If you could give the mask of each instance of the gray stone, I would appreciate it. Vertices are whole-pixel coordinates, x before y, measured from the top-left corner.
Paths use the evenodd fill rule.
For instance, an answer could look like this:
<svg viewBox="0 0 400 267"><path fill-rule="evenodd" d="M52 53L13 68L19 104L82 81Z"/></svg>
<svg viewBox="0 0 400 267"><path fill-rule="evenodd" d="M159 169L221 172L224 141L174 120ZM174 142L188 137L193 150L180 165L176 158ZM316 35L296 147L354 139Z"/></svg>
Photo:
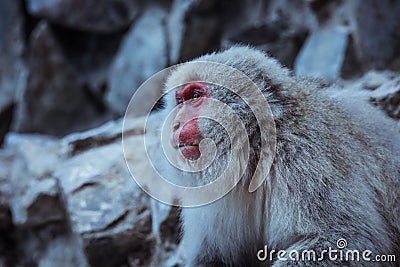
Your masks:
<svg viewBox="0 0 400 267"><path fill-rule="evenodd" d="M233 36L234 36L239 32L241 32L248 28L259 27L267 22L270 17L269 13L271 1L245 0L234 0L232 1L220 1L221 6L220 7L221 17L223 29L221 33L221 42L222 46L226 46L225 43L227 41Z"/></svg>
<svg viewBox="0 0 400 267"><path fill-rule="evenodd" d="M362 84L362 88L364 88L370 90L374 90L381 86L382 85L390 81L397 76L394 72L386 71L380 71L372 70L370 71L369 71L360 79Z"/></svg>
<svg viewBox="0 0 400 267"><path fill-rule="evenodd" d="M68 154L73 155L83 152L92 148L97 147L103 146L120 140L123 134L128 136L133 135L140 135L144 134L147 119L144 115L143 117L126 117L119 119L115 121L110 121L104 124L97 128L92 129L84 132L74 133L64 137L61 142L64 149Z"/></svg>
<svg viewBox="0 0 400 267"><path fill-rule="evenodd" d="M211 52L219 47L220 43L220 28L222 21L217 11L218 1L213 0L209 1L202 0L198 1L192 0L175 0L173 3L172 9L168 19L168 34L170 50L169 56L172 64L189 60L208 52Z"/></svg>
<svg viewBox="0 0 400 267"><path fill-rule="evenodd" d="M62 142L68 151L69 154L74 155L80 152L88 150L91 148L100 146L108 144L116 141L121 138L122 131L123 125L123 120L121 119L117 121L110 121L97 128L89 130L84 132L76 133L71 134L63 138Z"/></svg>
<svg viewBox="0 0 400 267"><path fill-rule="evenodd" d="M124 113L129 102L134 93L143 82L157 72L163 69L167 64L167 48L165 40L167 39L165 25L165 21L167 17L167 12L164 7L156 5L151 5L136 22L123 40L119 51L114 60L109 74L110 88L106 96L107 101L112 110L121 115ZM161 84L152 88L151 94L161 94ZM143 109L138 107L138 110Z"/></svg>
<svg viewBox="0 0 400 267"><path fill-rule="evenodd" d="M67 222L62 223L56 223L48 224L44 226L35 228L25 228L17 229L16 233L18 244L18 248L19 252L18 257L18 262L19 266L36 266L43 267L58 266L62 267L75 266L84 267L88 266L87 261L82 248L82 242L79 237L69 230Z"/></svg>
<svg viewBox="0 0 400 267"><path fill-rule="evenodd" d="M346 29L337 27L329 27L319 28L311 33L304 45L295 61L294 70L297 75L316 78L321 78L330 81L338 79L340 75L348 40L348 34Z"/></svg>
<svg viewBox="0 0 400 267"><path fill-rule="evenodd" d="M85 250L91 266L119 266L127 261L129 257L133 257L146 266L150 259L151 251L155 241L151 234L151 222L150 203L148 198L135 183L127 168L121 142L111 137L114 141L105 145L100 143L97 147L92 147L82 151L57 166L54 174L57 178L66 197L68 213L70 217L73 229L83 237ZM99 129L99 136L109 133L113 136L123 130L118 126L115 130L111 130L113 124L109 123ZM63 142L70 145L79 140L79 135L66 137ZM89 138L96 140L95 133L92 131L81 134L82 139ZM135 141L136 132L132 130L130 133ZM140 147L137 143L133 148ZM143 152L135 151L140 154Z"/></svg>
<svg viewBox="0 0 400 267"><path fill-rule="evenodd" d="M238 43L251 45L267 52L271 56L279 60L285 66L292 68L296 57L308 34L306 28L299 29L295 31L287 29L291 29L287 24L280 25L280 23L268 22L259 26L250 26L242 31L236 32L224 41L224 46L229 47Z"/></svg>
<svg viewBox="0 0 400 267"><path fill-rule="evenodd" d="M363 65L369 69L380 69L390 67L393 60L399 57L398 52L398 48L400 44L399 32L400 28L400 21L398 18L400 11L400 2L387 0L380 1L374 0L358 0L352 17L355 28L353 34L356 46L356 51L359 58Z"/></svg>
<svg viewBox="0 0 400 267"><path fill-rule="evenodd" d="M12 196L13 191L10 183L10 179L12 168L9 167L13 165L14 160L14 156L12 152L7 150L4 150L0 149L0 201L0 205L4 204L5 206L9 205L9 201L11 196Z"/></svg>
<svg viewBox="0 0 400 267"><path fill-rule="evenodd" d="M313 1L313 6L320 23L319 27L347 27L349 35L346 47L346 51L341 69L341 76L346 79L354 78L359 76L371 69L388 69L394 67L400 58L397 52L400 45L399 31L400 27L400 20L397 19L400 11L400 2L387 0L382 1L372 0L363 1L361 0L353 1Z"/></svg>
<svg viewBox="0 0 400 267"><path fill-rule="evenodd" d="M23 266L29 265L42 266L87 266L81 243L79 237L71 231L62 194L57 181L51 174L55 166L59 165L60 156L60 143L51 138L42 136L8 134L4 149L13 156L6 179L11 184L12 195L9 196L13 227L12 238L15 242L17 263Z"/></svg>
<svg viewBox="0 0 400 267"><path fill-rule="evenodd" d="M119 47L122 39L125 35L126 31L119 31L115 33L106 33L86 32L70 29L57 25L51 25L52 34L57 43L62 51L63 55L68 64L74 71L77 80L79 80L80 86L85 93L90 104L96 107L99 117L105 116L104 121L112 119L112 116L106 117L109 113L104 99L106 93L109 88L108 77L110 66ZM96 124L91 127L97 127Z"/></svg>
<svg viewBox="0 0 400 267"><path fill-rule="evenodd" d="M46 137L10 134L6 140L6 149L12 151L15 157L11 169L9 180L13 188L12 205L13 220L16 225L24 227L35 227L45 225L52 222L62 222L65 218L63 204L60 198L58 185L56 180L50 175L54 167L57 166L59 160L58 155L59 147L56 141Z"/></svg>
<svg viewBox="0 0 400 267"><path fill-rule="evenodd" d="M3 142L3 138L10 128L15 100L15 96L18 92L22 91L25 85L26 74L26 70L22 60L22 54L25 44L24 45L23 26L23 19L19 1L9 0L0 1L0 86L0 146Z"/></svg>
<svg viewBox="0 0 400 267"><path fill-rule="evenodd" d="M76 0L27 0L27 9L30 14L37 17L44 18L49 21L69 27L81 30L101 32L112 32L128 26L134 19L140 10L140 1L134 0L122 0L118 1L98 0L88 0L84 1Z"/></svg>
<svg viewBox="0 0 400 267"><path fill-rule="evenodd" d="M101 118L96 108L88 98L81 85L74 70L66 59L60 46L53 34L47 22L40 22L32 33L30 39L28 62L29 72L26 89L18 99L20 104L17 110L15 125L15 129L19 132L34 132L55 135L64 135L71 132L90 128L98 123Z"/></svg>
<svg viewBox="0 0 400 267"><path fill-rule="evenodd" d="M312 1L303 1L281 0L275 0L273 1L269 1L268 9L268 13L272 21L286 20L288 25L289 25L295 29L308 28L310 29L316 26L316 20L315 16L311 10L310 3Z"/></svg>
<svg viewBox="0 0 400 267"><path fill-rule="evenodd" d="M245 1L237 1L233 8L230 3L226 3L223 8L223 14L224 28L223 33L222 46L226 48L236 44L243 44L253 46L265 51L270 55L276 58L285 66L292 68L296 57L306 38L310 29L315 25L316 21L306 1L256 1L249 0Z"/></svg>
<svg viewBox="0 0 400 267"><path fill-rule="evenodd" d="M39 135L8 134L4 151L0 151L0 191L5 209L9 207L10 213L0 207L0 214L10 215L8 219L0 217L0 233L4 227L9 230L10 237L16 240L15 248L8 242L9 255L15 255L21 265L34 264L38 266L88 266L118 266L135 263L135 266L148 266L154 257L156 242L161 242L156 255L164 259L173 252L177 246L174 242L177 238L177 214L175 209L172 214L167 207L160 213L158 208L151 211L149 198L135 183L126 166L126 160L134 160L143 175L147 175L146 169L140 168L141 158L145 151L140 151L145 118L124 121L127 146L132 148L124 159L120 137L122 133L122 120L107 123L98 129L70 135L61 140ZM6 234L0 240L0 245L8 241ZM158 217L153 224L156 229L152 229L152 216ZM7 262L7 258L0 258L0 262Z"/></svg>
<svg viewBox="0 0 400 267"><path fill-rule="evenodd" d="M81 233L88 232L96 232L104 229L126 213L128 206L124 206L131 201L133 201L135 196L135 188L133 181L125 167L125 162L123 157L121 144L117 143L100 147L80 154L72 158L60 165L55 172L55 176L59 179L61 187L68 197L69 209L71 213L71 217L76 229ZM112 192L119 192L116 196ZM119 175L112 171L117 171ZM98 196L103 196L99 200ZM113 165L119 164L118 167Z"/></svg>
<svg viewBox="0 0 400 267"><path fill-rule="evenodd" d="M400 77L384 84L374 91L371 96L370 101L374 104L380 107L391 117L396 119L400 119Z"/></svg>
<svg viewBox="0 0 400 267"><path fill-rule="evenodd" d="M9 151L4 150L0 150L0 266L15 266L17 255L15 240L14 225L12 218L11 207L11 197L13 194L13 189L10 182L11 170L10 166L12 166L14 159L14 155Z"/></svg>
<svg viewBox="0 0 400 267"><path fill-rule="evenodd" d="M62 267L68 267L75 266L84 267L89 266L87 262L85 254L84 254L82 241L77 236L67 232L67 234L60 235L53 239L47 247L38 263L38 267L55 267L53 266Z"/></svg>

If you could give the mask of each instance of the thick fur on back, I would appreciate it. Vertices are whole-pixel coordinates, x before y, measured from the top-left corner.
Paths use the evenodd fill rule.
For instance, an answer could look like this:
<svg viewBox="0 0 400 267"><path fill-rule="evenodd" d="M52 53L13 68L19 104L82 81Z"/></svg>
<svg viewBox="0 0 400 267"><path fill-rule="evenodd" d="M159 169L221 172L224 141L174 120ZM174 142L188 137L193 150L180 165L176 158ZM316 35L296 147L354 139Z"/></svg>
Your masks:
<svg viewBox="0 0 400 267"><path fill-rule="evenodd" d="M348 249L371 250L374 254L396 254L399 261L399 225L400 177L399 162L394 162L391 156L363 126L362 122L354 125L326 93L319 83L295 77L275 60L261 52L248 47L234 47L229 50L200 57L196 61L210 61L225 64L243 72L260 88L268 101L274 116L277 138L275 159L264 186L250 194L247 187L239 185L223 198L211 204L195 208L182 209L183 236L186 246L187 266L207 265L212 266L258 266L256 253L266 245L273 250L310 249L320 251L329 247L336 248L336 241L341 238L347 239ZM192 81L203 81L236 86L246 95L248 83L228 73L221 72L216 68L195 68L189 64L181 64L168 78L166 88ZM231 105L239 114L249 132L252 148L250 160L256 160L260 153L260 136L256 123L246 107L236 104L235 96L228 94L222 89L213 88L212 96ZM194 175L194 179L211 181L213 175L221 166L221 162L210 166L211 170ZM220 133L205 123L200 127L203 134L210 138L221 139ZM344 263L327 261L318 263L323 266L340 265ZM173 97L169 96L166 109L172 109L175 104ZM291 264L287 262L272 261L273 266ZM219 143L223 150L230 146L224 140ZM240 149L241 144L239 139L231 147ZM226 156L222 151L217 160L224 161ZM250 167L245 174L251 175L255 166ZM348 262L347 265L358 266L360 262ZM185 176L177 172L176 180ZM306 262L299 262L298 266L308 266Z"/></svg>

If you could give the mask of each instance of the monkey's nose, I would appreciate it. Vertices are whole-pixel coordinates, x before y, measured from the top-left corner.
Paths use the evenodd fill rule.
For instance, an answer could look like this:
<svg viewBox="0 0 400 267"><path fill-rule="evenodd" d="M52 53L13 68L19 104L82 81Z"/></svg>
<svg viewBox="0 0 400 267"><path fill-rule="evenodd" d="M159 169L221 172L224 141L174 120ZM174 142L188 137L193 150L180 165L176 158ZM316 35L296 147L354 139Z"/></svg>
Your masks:
<svg viewBox="0 0 400 267"><path fill-rule="evenodd" d="M174 132L178 130L180 126L180 122L174 122L172 126L172 131Z"/></svg>

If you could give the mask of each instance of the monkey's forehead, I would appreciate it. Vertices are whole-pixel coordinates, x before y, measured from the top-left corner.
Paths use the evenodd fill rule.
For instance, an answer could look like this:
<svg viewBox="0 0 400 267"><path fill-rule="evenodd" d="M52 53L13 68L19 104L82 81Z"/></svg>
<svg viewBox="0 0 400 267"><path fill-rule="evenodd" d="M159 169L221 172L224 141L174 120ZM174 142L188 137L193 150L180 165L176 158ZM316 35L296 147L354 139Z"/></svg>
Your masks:
<svg viewBox="0 0 400 267"><path fill-rule="evenodd" d="M180 66L172 72L172 74L168 77L165 88L166 91L179 89L190 83L200 83L206 85L205 87L208 89L209 95L212 95L214 90L218 88L227 88L233 91L238 91L242 88L250 87L253 83L252 80L241 72L229 66L213 62L197 61L193 61Z"/></svg>
<svg viewBox="0 0 400 267"><path fill-rule="evenodd" d="M268 79L280 84L287 83L290 73L287 69L282 67L278 62L259 51L248 47L233 47L223 52L206 55L189 62L176 66L169 76L166 83L166 90L177 87L188 82L199 81L222 85L227 88L247 86L249 80L254 82L261 77Z"/></svg>

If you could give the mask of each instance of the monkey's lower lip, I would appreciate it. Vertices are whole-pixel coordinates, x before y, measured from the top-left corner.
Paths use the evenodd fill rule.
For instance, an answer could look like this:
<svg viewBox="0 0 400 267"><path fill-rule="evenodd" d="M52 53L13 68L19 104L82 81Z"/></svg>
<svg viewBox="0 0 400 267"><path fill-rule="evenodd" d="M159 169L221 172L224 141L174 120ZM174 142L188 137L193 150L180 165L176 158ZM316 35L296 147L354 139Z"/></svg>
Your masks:
<svg viewBox="0 0 400 267"><path fill-rule="evenodd" d="M191 160L195 160L199 158L200 157L200 153L199 146L196 144L188 145L190 144L179 144L179 148L184 158Z"/></svg>

